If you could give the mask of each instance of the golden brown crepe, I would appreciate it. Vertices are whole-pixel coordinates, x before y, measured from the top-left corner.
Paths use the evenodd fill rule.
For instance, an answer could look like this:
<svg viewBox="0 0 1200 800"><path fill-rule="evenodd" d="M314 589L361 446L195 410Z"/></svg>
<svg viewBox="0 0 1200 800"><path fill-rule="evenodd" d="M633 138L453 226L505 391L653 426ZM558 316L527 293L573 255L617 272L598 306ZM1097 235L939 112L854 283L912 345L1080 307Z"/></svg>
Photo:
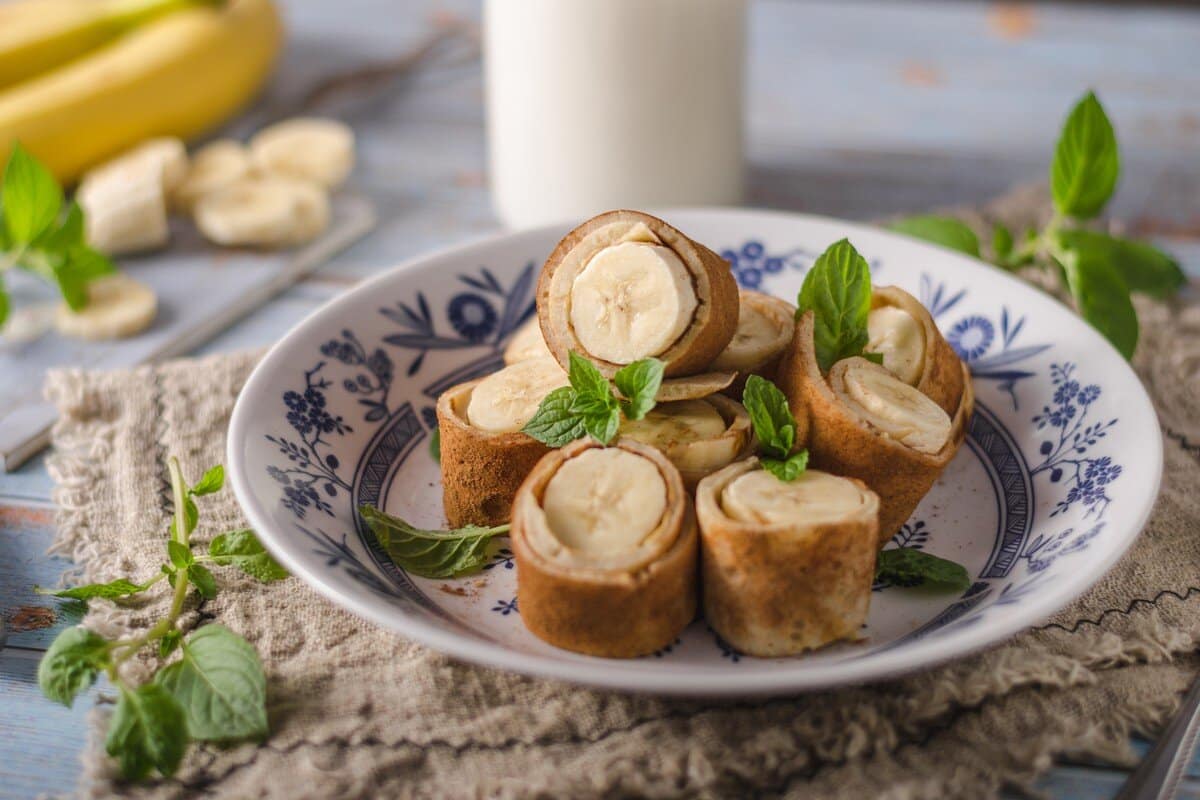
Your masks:
<svg viewBox="0 0 1200 800"><path fill-rule="evenodd" d="M710 368L714 370L737 372L737 378L723 393L740 401L748 375L755 374L772 381L791 340L795 324L795 306L783 299L752 290L742 289L740 293L740 305L738 329L726 349L715 359Z"/></svg>
<svg viewBox="0 0 1200 800"><path fill-rule="evenodd" d="M666 378L703 373L728 344L736 331L739 311L738 289L728 264L720 256L658 218L636 211L616 210L591 218L565 236L546 261L537 286L538 319L549 349L565 370L571 350L590 358L604 375L611 377L623 364L652 355L664 361ZM688 302L696 305L681 333L658 352L634 353L620 363L600 357L583 344L573 322L572 298L576 283L596 258L617 248L634 245L662 249L667 256L679 259L690 283ZM653 331L670 321L648 315L646 325Z"/></svg>
<svg viewBox="0 0 1200 800"><path fill-rule="evenodd" d="M513 509L512 546L517 565L518 597L522 621L538 638L568 650L602 657L631 657L648 654L671 643L696 614L697 536L693 511L677 470L658 450L624 438L607 449L590 440L579 440L542 458L520 488ZM581 512L571 507L570 502L587 503Z"/></svg>
<svg viewBox="0 0 1200 800"><path fill-rule="evenodd" d="M868 612L877 554L879 498L861 482L810 470L791 483L784 483L762 470L756 457L726 467L701 481L696 492L696 508L701 540L702 592L705 618L715 631L738 651L764 657L793 655L842 639L857 639Z"/></svg>
<svg viewBox="0 0 1200 800"><path fill-rule="evenodd" d="M808 311L798 322L791 347L780 368L777 384L787 397L798 428L797 445L809 448L811 466L839 475L856 478L866 483L880 497L879 546L885 544L907 519L953 457L964 439L974 407L973 389L966 366L959 362L963 388L958 405L948 417L948 433L944 445L935 452L925 452L908 445L868 421L848 400L842 384L849 370L859 373L882 369L861 358L844 359L834 364L828 377L820 372L813 346L813 313Z"/></svg>

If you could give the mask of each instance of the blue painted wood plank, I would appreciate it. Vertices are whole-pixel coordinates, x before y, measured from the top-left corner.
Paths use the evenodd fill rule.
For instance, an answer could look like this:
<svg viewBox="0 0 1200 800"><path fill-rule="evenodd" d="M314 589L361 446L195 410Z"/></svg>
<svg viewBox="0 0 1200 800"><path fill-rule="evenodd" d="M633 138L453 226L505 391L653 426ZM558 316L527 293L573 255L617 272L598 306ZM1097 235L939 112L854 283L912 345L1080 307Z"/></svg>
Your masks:
<svg viewBox="0 0 1200 800"><path fill-rule="evenodd" d="M1104 800L1115 797L1125 783L1128 773L1118 770L1069 766L1060 766L1047 773L1035 783L1034 788L1049 797L1059 800ZM1180 784L1175 800L1200 800L1200 782L1189 778ZM1014 799L1023 795L1006 794L1005 797Z"/></svg>
<svg viewBox="0 0 1200 800"><path fill-rule="evenodd" d="M34 585L56 587L70 562L64 558L47 556L46 551L52 541L54 529L52 508L0 505L0 615L4 617L9 646L43 650L63 628L78 623L83 611L81 605L38 595L33 592Z"/></svg>

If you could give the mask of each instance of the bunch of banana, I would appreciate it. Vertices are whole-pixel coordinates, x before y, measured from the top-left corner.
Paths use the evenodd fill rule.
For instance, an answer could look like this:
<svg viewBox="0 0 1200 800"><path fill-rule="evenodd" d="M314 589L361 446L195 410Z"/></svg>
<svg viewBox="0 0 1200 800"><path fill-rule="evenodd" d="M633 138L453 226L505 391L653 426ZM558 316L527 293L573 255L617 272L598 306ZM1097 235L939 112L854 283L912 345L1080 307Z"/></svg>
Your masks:
<svg viewBox="0 0 1200 800"><path fill-rule="evenodd" d="M268 75L282 42L282 24L271 0L23 0L0 8L0 163L18 140L64 181L72 182L90 167L145 140L165 136L189 139L214 128L251 100Z"/></svg>

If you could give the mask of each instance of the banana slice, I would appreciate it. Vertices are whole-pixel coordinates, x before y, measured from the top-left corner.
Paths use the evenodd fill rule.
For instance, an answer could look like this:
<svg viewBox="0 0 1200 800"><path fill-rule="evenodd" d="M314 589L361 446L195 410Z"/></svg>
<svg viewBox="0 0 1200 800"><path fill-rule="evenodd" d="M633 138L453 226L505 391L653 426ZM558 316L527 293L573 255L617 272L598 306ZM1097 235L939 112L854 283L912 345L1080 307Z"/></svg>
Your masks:
<svg viewBox="0 0 1200 800"><path fill-rule="evenodd" d="M883 366L905 383L915 387L920 380L924 369L926 344L922 326L911 314L895 306L881 306L870 311L868 315L868 342L867 351L882 354Z"/></svg>
<svg viewBox="0 0 1200 800"><path fill-rule="evenodd" d="M686 400L656 406L641 420L624 420L620 429L621 434L642 442L665 452L678 445L692 443L721 436L726 430L727 424L713 405L705 400Z"/></svg>
<svg viewBox="0 0 1200 800"><path fill-rule="evenodd" d="M919 452L933 454L939 453L950 439L952 424L948 415L935 403L921 392L899 379L886 369L863 359L854 359L848 363L835 388L850 408L865 421L888 436Z"/></svg>
<svg viewBox="0 0 1200 800"><path fill-rule="evenodd" d="M552 356L543 336L538 319L534 317L515 330L503 355L504 362L509 365L534 358L548 357Z"/></svg>
<svg viewBox="0 0 1200 800"><path fill-rule="evenodd" d="M75 198L84 213L86 238L90 246L106 254L115 256L150 251L166 245L169 239L169 232L164 181L164 163L151 155L140 157L131 155L88 174L78 188Z"/></svg>
<svg viewBox="0 0 1200 800"><path fill-rule="evenodd" d="M741 475L724 488L720 498L722 508L729 518L743 522L768 525L786 525L799 523L814 525L841 520L859 512L868 503L868 494L860 485L852 481L816 470L808 470L794 481L782 482L764 470L754 470Z"/></svg>
<svg viewBox="0 0 1200 800"><path fill-rule="evenodd" d="M160 176L164 192L171 193L182 181L189 170L189 161L185 146L180 139L172 137L160 137L146 140L133 148L102 164L88 171L81 180L81 185L93 180L105 178L106 173L142 172L147 170Z"/></svg>
<svg viewBox="0 0 1200 800"><path fill-rule="evenodd" d="M312 181L326 188L333 188L341 184L352 170L355 162L355 138L351 128L336 120L321 118L294 118L270 126L258 132L249 142L253 164L264 172Z"/></svg>
<svg viewBox="0 0 1200 800"><path fill-rule="evenodd" d="M794 306L780 299L748 290L741 290L738 325L732 340L710 366L712 370L747 372L759 370L780 356L790 341L794 327Z"/></svg>
<svg viewBox="0 0 1200 800"><path fill-rule="evenodd" d="M690 323L698 305L687 268L670 248L642 242L628 241L604 248L594 255L572 285L570 319L576 335L588 353L615 364L628 364L645 357L659 355L678 339Z"/></svg>
<svg viewBox="0 0 1200 800"><path fill-rule="evenodd" d="M189 213L201 197L213 193L249 176L251 169L251 162L248 150L239 142L229 139L219 139L199 148L193 155L191 163L184 177L171 193L170 200L174 207Z"/></svg>
<svg viewBox="0 0 1200 800"><path fill-rule="evenodd" d="M242 179L212 194L202 196L195 207L195 221L199 229L210 241L225 246L285 247L309 241L322 233L328 225L330 213L327 195L320 187L307 182L274 177Z"/></svg>
<svg viewBox="0 0 1200 800"><path fill-rule="evenodd" d="M612 556L637 549L648 534L656 528L666 509L666 485L656 466L648 460L625 450L614 448L594 448L566 461L546 486L542 501L550 531L569 549L585 555Z"/></svg>
<svg viewBox="0 0 1200 800"><path fill-rule="evenodd" d="M65 303L59 306L55 320L58 331L65 336L88 340L103 340L127 337L139 333L151 325L157 313L157 297L150 287L121 273L100 277L88 284L89 304L78 312L72 311Z"/></svg>
<svg viewBox="0 0 1200 800"><path fill-rule="evenodd" d="M567 376L555 360L543 358L513 364L482 380L472 391L466 414L471 426L493 433L517 432L534 416L543 398L551 391L568 383Z"/></svg>
<svg viewBox="0 0 1200 800"><path fill-rule="evenodd" d="M703 478L742 456L750 444L751 428L748 414L740 404L721 394L703 398L659 404L640 421L624 420L620 429L620 435L654 447L664 454L679 471L687 487L692 488Z"/></svg>

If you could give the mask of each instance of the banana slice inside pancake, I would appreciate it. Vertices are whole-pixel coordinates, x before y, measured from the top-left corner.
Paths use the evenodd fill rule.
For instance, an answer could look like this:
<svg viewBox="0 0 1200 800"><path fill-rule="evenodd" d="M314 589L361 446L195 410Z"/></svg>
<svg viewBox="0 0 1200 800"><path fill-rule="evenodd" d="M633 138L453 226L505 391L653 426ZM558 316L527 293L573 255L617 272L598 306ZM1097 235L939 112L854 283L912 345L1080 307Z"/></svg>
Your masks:
<svg viewBox="0 0 1200 800"><path fill-rule="evenodd" d="M726 516L741 522L769 525L803 523L809 525L840 521L859 513L871 502L869 493L855 482L816 470L807 470L794 481L783 482L764 470L755 470L742 474L725 487L721 495L721 504Z"/></svg>
<svg viewBox="0 0 1200 800"><path fill-rule="evenodd" d="M935 403L924 394L898 378L885 368L860 358L849 360L833 387L846 405L871 426L888 436L919 452L933 454L939 453L950 439L952 423L948 415Z"/></svg>
<svg viewBox="0 0 1200 800"><path fill-rule="evenodd" d="M870 311L868 315L868 342L867 351L882 354L883 366L904 382L915 387L921 378L925 360L926 343L921 323L906 311L894 306L881 306Z"/></svg>
<svg viewBox="0 0 1200 800"><path fill-rule="evenodd" d="M513 364L485 378L473 389L467 408L467 419L472 426L491 433L518 432L535 414L541 402L550 391L568 384L567 376L553 358L539 358Z"/></svg>

